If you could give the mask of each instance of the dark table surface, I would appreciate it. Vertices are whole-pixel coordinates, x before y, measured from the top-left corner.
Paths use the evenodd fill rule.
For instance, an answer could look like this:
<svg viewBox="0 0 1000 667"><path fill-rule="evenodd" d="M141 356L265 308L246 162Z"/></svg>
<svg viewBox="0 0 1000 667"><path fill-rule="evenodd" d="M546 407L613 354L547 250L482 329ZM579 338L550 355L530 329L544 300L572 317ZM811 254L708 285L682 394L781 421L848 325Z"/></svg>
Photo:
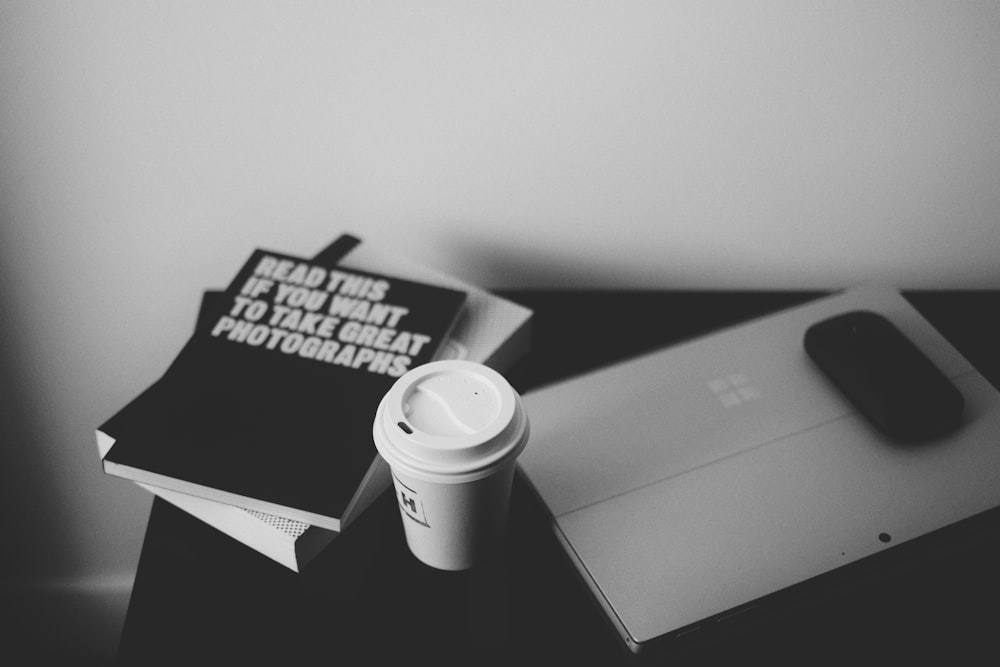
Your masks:
<svg viewBox="0 0 1000 667"><path fill-rule="evenodd" d="M1000 619L1000 526L994 512L937 535L886 550L888 558L778 604L762 614L637 660L628 654L555 542L542 510L519 477L515 479L505 547L492 562L468 572L441 572L419 563L407 550L398 511L389 492L297 575L157 498L153 505L119 652L124 662L256 664L271 661L340 664L684 664L728 661L794 664L821 662L978 662L998 651L994 633ZM819 292L508 291L500 293L535 310L532 351L505 375L520 392L815 298ZM1000 292L904 292L914 305L995 385L1000 384Z"/></svg>

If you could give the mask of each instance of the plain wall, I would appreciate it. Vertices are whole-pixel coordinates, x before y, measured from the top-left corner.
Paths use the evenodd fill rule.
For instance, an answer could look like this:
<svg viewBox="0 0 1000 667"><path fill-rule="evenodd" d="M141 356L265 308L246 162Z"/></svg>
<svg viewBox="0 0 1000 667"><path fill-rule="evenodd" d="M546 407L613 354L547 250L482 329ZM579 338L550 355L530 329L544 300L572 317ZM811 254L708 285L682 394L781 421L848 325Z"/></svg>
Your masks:
<svg viewBox="0 0 1000 667"><path fill-rule="evenodd" d="M150 502L145 492L100 472L93 429L158 376L189 335L203 289L224 286L255 246L309 255L343 230L488 287L828 288L877 279L905 288L1000 288L1000 2L225 2L0 2L0 434L5 540L0 596L30 634L50 608L69 610L54 635L94 655L113 651L138 558Z"/></svg>

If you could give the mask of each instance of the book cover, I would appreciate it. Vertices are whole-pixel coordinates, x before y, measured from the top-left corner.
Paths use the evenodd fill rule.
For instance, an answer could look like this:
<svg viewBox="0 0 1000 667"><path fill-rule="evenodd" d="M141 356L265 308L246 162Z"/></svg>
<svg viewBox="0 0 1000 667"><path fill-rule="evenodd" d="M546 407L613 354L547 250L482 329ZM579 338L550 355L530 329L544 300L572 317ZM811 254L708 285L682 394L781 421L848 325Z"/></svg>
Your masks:
<svg viewBox="0 0 1000 667"><path fill-rule="evenodd" d="M370 423L378 401L400 374L435 357L457 320L467 296L462 291L360 270L339 268L335 261L309 260L258 249L250 258L226 291L218 309L209 313L210 326L199 327L164 376L99 428L98 438L105 472L140 482L334 530L342 530L376 493L365 491L386 474L371 441Z"/></svg>
<svg viewBox="0 0 1000 667"><path fill-rule="evenodd" d="M366 270L458 289L467 293L466 305L445 346L439 352L436 358L463 358L486 364L503 373L530 348L530 330L531 310L453 276L435 271L419 263L385 252L370 244L362 246L359 238L344 233L313 259L325 258L339 260L342 267ZM142 484L147 490L264 555L298 573L327 545L337 537L338 532L264 513ZM224 297L221 291L206 291L197 326L203 328L210 325L208 315Z"/></svg>

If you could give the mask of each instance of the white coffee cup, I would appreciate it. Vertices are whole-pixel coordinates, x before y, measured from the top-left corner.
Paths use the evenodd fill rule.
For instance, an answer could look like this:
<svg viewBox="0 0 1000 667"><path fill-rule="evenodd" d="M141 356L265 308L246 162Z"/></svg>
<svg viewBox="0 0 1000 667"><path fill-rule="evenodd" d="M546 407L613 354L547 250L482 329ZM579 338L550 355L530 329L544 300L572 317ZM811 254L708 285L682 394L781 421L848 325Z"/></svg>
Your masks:
<svg viewBox="0 0 1000 667"><path fill-rule="evenodd" d="M424 563L443 570L464 570L479 564L499 548L505 529L516 458L528 442L529 424L519 396L501 374L486 366L468 361L448 360L429 363L412 369L397 380L383 398L374 417L373 434L377 450L390 466L408 546L414 555Z"/></svg>

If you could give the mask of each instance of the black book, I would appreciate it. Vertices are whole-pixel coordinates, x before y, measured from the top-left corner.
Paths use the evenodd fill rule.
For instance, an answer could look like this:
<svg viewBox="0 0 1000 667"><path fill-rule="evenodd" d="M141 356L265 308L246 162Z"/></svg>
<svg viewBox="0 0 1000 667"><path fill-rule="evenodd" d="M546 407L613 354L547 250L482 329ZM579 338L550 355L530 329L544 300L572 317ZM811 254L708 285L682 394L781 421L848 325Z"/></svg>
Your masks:
<svg viewBox="0 0 1000 667"><path fill-rule="evenodd" d="M309 260L258 249L247 262L162 378L97 429L105 472L131 480L341 531L387 483L388 474L372 443L371 427L378 401L401 374L433 358L455 324L466 298L462 291L345 268L322 256Z"/></svg>

